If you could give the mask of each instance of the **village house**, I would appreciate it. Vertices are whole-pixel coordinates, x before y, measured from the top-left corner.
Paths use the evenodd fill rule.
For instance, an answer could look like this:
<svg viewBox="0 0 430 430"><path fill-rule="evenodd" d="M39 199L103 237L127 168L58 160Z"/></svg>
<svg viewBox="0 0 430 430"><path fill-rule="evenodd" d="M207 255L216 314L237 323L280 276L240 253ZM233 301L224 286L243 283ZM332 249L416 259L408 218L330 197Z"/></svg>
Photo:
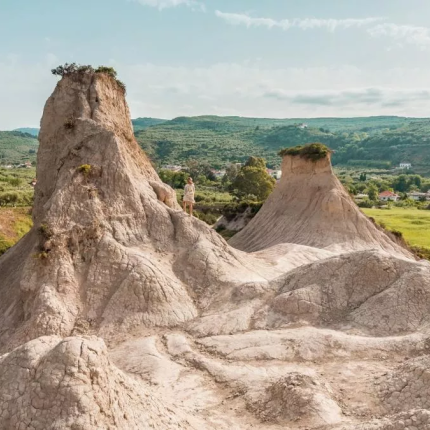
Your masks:
<svg viewBox="0 0 430 430"><path fill-rule="evenodd" d="M398 201L400 197L399 195L393 192L389 191L384 191L379 194L379 200L382 201Z"/></svg>
<svg viewBox="0 0 430 430"><path fill-rule="evenodd" d="M182 171L182 166L178 165L166 165L161 167L163 168L162 169L171 171L175 172L179 172Z"/></svg>
<svg viewBox="0 0 430 430"><path fill-rule="evenodd" d="M400 169L404 169L408 170L412 168L412 167L411 163L400 163L399 167Z"/></svg>
<svg viewBox="0 0 430 430"><path fill-rule="evenodd" d="M429 192L425 193L419 192L412 192L407 194L408 198L417 201L430 201L430 194Z"/></svg>
<svg viewBox="0 0 430 430"><path fill-rule="evenodd" d="M356 201L360 201L365 200L369 198L368 194L360 193L356 195L355 194L355 199Z"/></svg>
<svg viewBox="0 0 430 430"><path fill-rule="evenodd" d="M267 168L266 170L268 174L277 180L281 179L282 173L282 171L280 170L275 170Z"/></svg>

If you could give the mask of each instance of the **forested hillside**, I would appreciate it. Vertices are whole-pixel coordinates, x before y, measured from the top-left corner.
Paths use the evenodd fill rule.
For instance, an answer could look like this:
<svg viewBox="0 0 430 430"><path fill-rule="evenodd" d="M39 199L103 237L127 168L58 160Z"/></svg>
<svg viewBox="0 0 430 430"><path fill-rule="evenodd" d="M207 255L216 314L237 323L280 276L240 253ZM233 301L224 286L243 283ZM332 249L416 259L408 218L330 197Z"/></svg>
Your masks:
<svg viewBox="0 0 430 430"><path fill-rule="evenodd" d="M138 142L154 161L162 164L169 163L183 164L187 159L193 158L206 161L215 167L222 167L228 162L244 162L249 155L265 157L270 167L278 167L280 160L277 152L282 148L313 142L322 142L336 151L333 157L333 164L364 167L389 168L396 166L401 162L411 162L416 173L430 174L430 120L424 119L393 117L347 118L286 119L286 120L231 117L202 116L202 117L182 117L135 132Z"/></svg>
<svg viewBox="0 0 430 430"><path fill-rule="evenodd" d="M140 118L132 119L132 122L134 130L137 131L142 130L148 127L166 122L168 120L155 118L143 117L145 118Z"/></svg>
<svg viewBox="0 0 430 430"><path fill-rule="evenodd" d="M278 151L282 148L313 142L320 142L327 145L334 150L333 163L339 166L390 169L402 162L412 163L414 173L430 175L430 119L394 117L286 119L202 116L198 117L179 117L172 120L166 120L154 118L139 118L132 120L138 142L156 164L184 164L189 158L207 162L213 167L220 168L231 162L243 162L251 155L263 157L267 160L269 167L278 167L280 162ZM34 137L26 133L14 132L0 132L0 164L21 162L25 160L34 161L37 141Z"/></svg>
<svg viewBox="0 0 430 430"><path fill-rule="evenodd" d="M26 161L35 162L38 145L37 137L28 133L24 133L17 131L0 131L0 165L14 164L26 162Z"/></svg>

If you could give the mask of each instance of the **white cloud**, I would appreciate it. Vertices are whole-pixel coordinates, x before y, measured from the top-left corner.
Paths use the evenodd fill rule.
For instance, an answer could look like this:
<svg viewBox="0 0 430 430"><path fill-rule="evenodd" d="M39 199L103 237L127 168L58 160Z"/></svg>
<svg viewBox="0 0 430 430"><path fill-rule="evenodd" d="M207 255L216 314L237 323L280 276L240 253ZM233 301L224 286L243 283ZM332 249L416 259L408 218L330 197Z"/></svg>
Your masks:
<svg viewBox="0 0 430 430"><path fill-rule="evenodd" d="M287 20L289 19L277 20L259 17L255 18L245 14L229 13L218 11L215 11L215 15L232 25L244 25L249 28L254 27L279 28L283 30L287 30L291 28L299 28L303 30L312 29L325 29L332 32L338 29L345 29L355 27L362 27L370 25L386 19L382 17L371 17L360 19L319 19L313 18L297 19Z"/></svg>
<svg viewBox="0 0 430 430"><path fill-rule="evenodd" d="M370 88L354 88L337 91L311 91L295 92L276 89L265 92L262 97L265 97L300 105L344 108L362 106L364 105L372 108L401 107L410 103L423 102L430 100L430 88L426 89L414 89L414 88L399 90L394 88L380 87L372 87Z"/></svg>
<svg viewBox="0 0 430 430"><path fill-rule="evenodd" d="M283 118L290 117L393 115L416 116L428 116L430 111L430 87L427 70L418 68L374 69L365 70L351 66L336 67L270 68L258 63L218 63L206 67L176 66L165 66L147 63L126 65L112 61L111 65L117 70L120 78L127 86L127 99L133 117L146 116L169 118L185 115L195 115L212 114ZM45 101L54 89L57 79L50 74L50 69L60 63L54 56L50 55L38 64L26 64L24 59L12 56L0 63L0 131L25 126L38 126Z"/></svg>
<svg viewBox="0 0 430 430"><path fill-rule="evenodd" d="M423 49L430 47L430 28L406 25L399 25L391 23L383 23L368 29L368 33L373 37L379 37L383 36L390 37L401 44L405 43L417 45Z"/></svg>
<svg viewBox="0 0 430 430"><path fill-rule="evenodd" d="M202 9L204 8L204 5L199 2L195 0L133 0L143 5L157 8L160 10L180 6L182 5L190 7L198 7Z"/></svg>
<svg viewBox="0 0 430 430"><path fill-rule="evenodd" d="M119 64L115 65L122 79L127 83L129 104L133 116L151 116L169 118L184 115L200 115L205 114L271 117L348 116L388 115L427 116L430 111L430 88L426 70L407 68L397 69L365 70L350 66L336 67L290 68L272 69L250 64L217 64L207 67L172 67L147 64L126 66ZM146 103L144 108L140 102ZM183 105L187 105L186 112Z"/></svg>

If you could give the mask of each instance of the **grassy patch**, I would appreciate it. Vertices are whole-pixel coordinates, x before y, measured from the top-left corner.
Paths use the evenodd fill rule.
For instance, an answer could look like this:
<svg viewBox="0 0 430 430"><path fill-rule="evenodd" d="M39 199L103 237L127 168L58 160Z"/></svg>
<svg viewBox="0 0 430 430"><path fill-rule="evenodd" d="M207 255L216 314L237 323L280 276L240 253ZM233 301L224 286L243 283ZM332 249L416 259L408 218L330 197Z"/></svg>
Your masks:
<svg viewBox="0 0 430 430"><path fill-rule="evenodd" d="M390 231L398 231L402 233L405 240L413 247L423 248L423 253L425 253L426 248L430 253L430 210L420 210L413 208L393 208L388 210L376 209L361 209L366 215L375 219L378 224L383 225Z"/></svg>
<svg viewBox="0 0 430 430"><path fill-rule="evenodd" d="M206 207L213 205L214 206L218 206L221 204L226 204L232 202L233 196L227 192L210 189L201 188L197 186L195 196L196 206L202 205ZM182 189L177 189L176 192L178 201L182 206L182 201L184 192Z"/></svg>
<svg viewBox="0 0 430 430"><path fill-rule="evenodd" d="M25 208L21 207L17 208L4 208L0 208L0 255L4 253L9 248L14 245L17 241L29 231L32 226L32 220L29 212L29 208Z"/></svg>

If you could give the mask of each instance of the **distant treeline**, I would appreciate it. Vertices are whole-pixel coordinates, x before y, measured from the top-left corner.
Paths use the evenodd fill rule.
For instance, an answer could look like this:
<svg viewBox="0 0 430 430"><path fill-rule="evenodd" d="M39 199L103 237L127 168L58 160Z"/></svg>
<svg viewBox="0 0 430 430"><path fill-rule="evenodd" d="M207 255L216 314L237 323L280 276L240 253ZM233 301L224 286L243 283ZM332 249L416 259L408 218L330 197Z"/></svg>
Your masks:
<svg viewBox="0 0 430 430"><path fill-rule="evenodd" d="M235 162L244 163L250 155L266 158L269 168L277 168L280 164L279 150L285 148L313 142L321 142L334 150L332 160L334 165L367 168L391 169L403 162L412 163L414 173L430 176L430 119L394 117L344 118L282 119L204 116L199 117L181 117L171 120L152 118L139 118L132 120L137 141L156 165L171 164L183 165L190 159L205 162L214 168L224 168L228 163ZM34 161L38 142L31 134L16 132L0 132L0 164Z"/></svg>

